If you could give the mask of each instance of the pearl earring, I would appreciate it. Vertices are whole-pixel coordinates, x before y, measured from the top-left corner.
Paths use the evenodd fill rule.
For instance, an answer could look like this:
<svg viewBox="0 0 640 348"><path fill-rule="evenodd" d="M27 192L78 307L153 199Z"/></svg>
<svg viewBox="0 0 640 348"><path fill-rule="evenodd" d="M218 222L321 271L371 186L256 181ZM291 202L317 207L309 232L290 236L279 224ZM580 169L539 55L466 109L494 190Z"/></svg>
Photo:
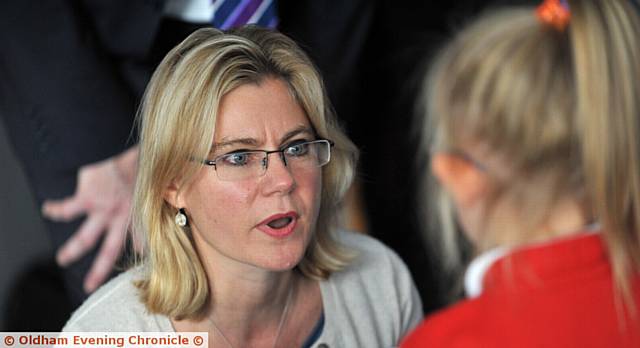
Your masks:
<svg viewBox="0 0 640 348"><path fill-rule="evenodd" d="M180 208L178 211L178 212L175 217L175 222L178 226L183 227L187 226L188 222L187 216L186 216L184 208Z"/></svg>

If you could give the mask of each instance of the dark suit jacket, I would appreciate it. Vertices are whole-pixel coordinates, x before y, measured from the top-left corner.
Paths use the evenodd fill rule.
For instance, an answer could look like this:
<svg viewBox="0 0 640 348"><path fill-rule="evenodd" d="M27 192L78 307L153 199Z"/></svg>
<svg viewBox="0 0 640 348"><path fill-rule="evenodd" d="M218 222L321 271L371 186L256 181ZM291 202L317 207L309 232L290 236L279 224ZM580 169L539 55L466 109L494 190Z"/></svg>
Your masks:
<svg viewBox="0 0 640 348"><path fill-rule="evenodd" d="M82 165L104 159L126 149L136 108L137 99L141 94L153 68L148 63L148 55L161 18L162 3L158 1L98 0L69 1L61 0L31 1L8 0L0 2L0 110L15 151L22 163L38 199L63 197L73 192L77 170Z"/></svg>

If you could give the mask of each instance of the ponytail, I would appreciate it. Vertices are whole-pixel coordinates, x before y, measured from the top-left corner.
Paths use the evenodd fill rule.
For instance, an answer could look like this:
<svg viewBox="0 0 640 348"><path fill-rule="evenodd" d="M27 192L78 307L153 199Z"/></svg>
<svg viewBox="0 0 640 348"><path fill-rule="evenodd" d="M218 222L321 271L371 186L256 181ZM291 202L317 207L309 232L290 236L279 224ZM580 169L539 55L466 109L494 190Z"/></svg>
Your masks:
<svg viewBox="0 0 640 348"><path fill-rule="evenodd" d="M640 46L638 42L640 35L640 22L634 9L628 1L616 0L576 0L569 2L571 11L570 38L573 53L576 96L576 114L585 186L594 214L602 225L604 237L607 244L615 282L627 302L631 300L630 273L640 271Z"/></svg>

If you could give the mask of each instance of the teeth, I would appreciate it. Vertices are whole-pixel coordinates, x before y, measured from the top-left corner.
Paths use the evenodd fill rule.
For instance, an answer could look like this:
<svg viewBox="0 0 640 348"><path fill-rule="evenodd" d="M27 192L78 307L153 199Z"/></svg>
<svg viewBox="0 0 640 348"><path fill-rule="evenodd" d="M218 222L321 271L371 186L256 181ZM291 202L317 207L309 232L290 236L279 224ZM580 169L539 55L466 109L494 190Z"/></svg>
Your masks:
<svg viewBox="0 0 640 348"><path fill-rule="evenodd" d="M277 229L282 228L288 225L292 220L292 218L290 217L284 217L286 218L282 218L274 220L268 223L268 227L269 226L272 228Z"/></svg>

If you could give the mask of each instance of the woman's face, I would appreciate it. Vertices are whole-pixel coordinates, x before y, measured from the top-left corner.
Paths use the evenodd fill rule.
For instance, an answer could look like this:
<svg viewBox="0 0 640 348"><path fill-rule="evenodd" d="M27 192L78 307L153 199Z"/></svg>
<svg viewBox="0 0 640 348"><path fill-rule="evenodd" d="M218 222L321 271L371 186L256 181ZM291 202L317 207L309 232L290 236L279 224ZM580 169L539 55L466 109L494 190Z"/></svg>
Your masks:
<svg viewBox="0 0 640 348"><path fill-rule="evenodd" d="M268 155L268 166L264 175L236 180L221 180L213 167L206 167L201 170L192 185L178 196L176 203L186 210L197 247L205 261L219 265L226 263L242 264L274 271L291 269L300 262L314 232L320 205L322 178L321 168L293 171L282 162L279 152ZM293 142L303 140L315 140L313 130L304 111L290 93L286 84L278 79L270 78L259 84L248 84L238 87L223 97L217 118L213 149L209 159L240 150L277 150Z"/></svg>

